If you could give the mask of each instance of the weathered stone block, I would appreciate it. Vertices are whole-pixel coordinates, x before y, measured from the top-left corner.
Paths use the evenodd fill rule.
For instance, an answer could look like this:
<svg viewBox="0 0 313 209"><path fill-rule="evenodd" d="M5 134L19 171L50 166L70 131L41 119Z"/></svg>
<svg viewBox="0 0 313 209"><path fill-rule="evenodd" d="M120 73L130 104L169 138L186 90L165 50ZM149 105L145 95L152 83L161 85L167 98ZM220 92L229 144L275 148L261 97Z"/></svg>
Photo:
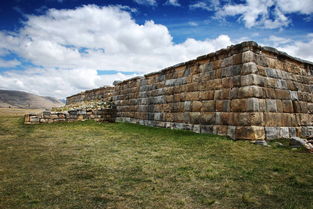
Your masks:
<svg viewBox="0 0 313 209"><path fill-rule="evenodd" d="M268 99L266 99L266 111L269 112L277 112L277 109L276 100Z"/></svg>
<svg viewBox="0 0 313 209"><path fill-rule="evenodd" d="M290 98L290 94L288 90L276 89L275 90L277 99L285 100L289 100Z"/></svg>
<svg viewBox="0 0 313 209"><path fill-rule="evenodd" d="M192 105L191 107L192 102L190 101L185 101L184 104L184 110L190 112L192 109Z"/></svg>
<svg viewBox="0 0 313 209"><path fill-rule="evenodd" d="M234 119L234 123L232 124L239 126L249 126L251 125L260 126L264 125L264 122L263 113L257 112L247 112L245 113L233 113Z"/></svg>
<svg viewBox="0 0 313 209"><path fill-rule="evenodd" d="M283 114L279 113L270 113L266 112L263 117L264 117L265 126L271 127L275 127L282 126L282 119L281 115Z"/></svg>
<svg viewBox="0 0 313 209"><path fill-rule="evenodd" d="M231 106L230 104L231 112L242 112L246 111L246 107L247 107L246 103L246 99L235 99L231 100Z"/></svg>
<svg viewBox="0 0 313 209"><path fill-rule="evenodd" d="M292 101L288 100L284 100L282 101L283 107L283 112L288 113L293 113L294 112L293 108L293 104Z"/></svg>
<svg viewBox="0 0 313 209"><path fill-rule="evenodd" d="M215 108L217 112L229 112L230 110L230 101L228 100L217 100L215 104L216 104L216 108Z"/></svg>
<svg viewBox="0 0 313 209"><path fill-rule="evenodd" d="M244 63L241 70L241 75L244 75L257 73L258 69L257 70L257 65L253 62L247 62L249 63Z"/></svg>
<svg viewBox="0 0 313 209"><path fill-rule="evenodd" d="M187 92L186 95L186 100L191 101L195 101L199 99L199 92Z"/></svg>
<svg viewBox="0 0 313 209"><path fill-rule="evenodd" d="M268 98L275 99L276 97L276 93L275 89L269 88L263 88L263 92L264 98Z"/></svg>
<svg viewBox="0 0 313 209"><path fill-rule="evenodd" d="M244 109L248 112L255 112L259 111L259 99L255 98L250 98L246 100L246 109Z"/></svg>
<svg viewBox="0 0 313 209"><path fill-rule="evenodd" d="M213 125L201 125L201 133L209 134L213 134Z"/></svg>
<svg viewBox="0 0 313 209"><path fill-rule="evenodd" d="M225 88L232 88L233 86L233 78L231 77L226 77L228 78L223 78L222 81L222 87Z"/></svg>
<svg viewBox="0 0 313 209"><path fill-rule="evenodd" d="M210 91L203 91L199 93L199 99L202 100L212 100L214 97L214 91L212 90Z"/></svg>
<svg viewBox="0 0 313 209"><path fill-rule="evenodd" d="M204 125L208 125L213 124L211 125L215 124L215 113L211 112L202 112L201 114L200 123Z"/></svg>
<svg viewBox="0 0 313 209"><path fill-rule="evenodd" d="M257 97L258 98L263 97L263 92L262 87L256 86L243 86L245 87L240 87L238 91L238 97L241 98Z"/></svg>
<svg viewBox="0 0 313 209"><path fill-rule="evenodd" d="M238 126L240 127L236 127L236 139L240 139L255 140L260 140L265 139L265 132L264 127L256 126Z"/></svg>
<svg viewBox="0 0 313 209"><path fill-rule="evenodd" d="M200 125L193 125L193 127L192 131L196 133L201 133L201 129Z"/></svg>
<svg viewBox="0 0 313 209"><path fill-rule="evenodd" d="M199 112L190 112L190 122L193 124L199 124L201 120L201 113Z"/></svg>
<svg viewBox="0 0 313 209"><path fill-rule="evenodd" d="M307 126L305 127L301 127L301 134L303 138L308 138L313 137L313 126Z"/></svg>
<svg viewBox="0 0 313 209"><path fill-rule="evenodd" d="M213 128L213 133L216 134L221 135L225 135L223 136L227 135L228 127L229 126L221 125L214 125Z"/></svg>
<svg viewBox="0 0 313 209"><path fill-rule="evenodd" d="M266 139L269 140L278 139L279 137L279 129L276 127L265 127L265 131Z"/></svg>
<svg viewBox="0 0 313 209"><path fill-rule="evenodd" d="M231 138L231 139L235 139L236 135L236 126L228 126L227 131L227 136Z"/></svg>
<svg viewBox="0 0 313 209"><path fill-rule="evenodd" d="M251 51L245 51L247 52L243 52L242 55L242 62L244 63L251 62L255 62L255 53Z"/></svg>
<svg viewBox="0 0 313 209"><path fill-rule="evenodd" d="M222 112L218 115L220 115L221 124L226 125L233 125L234 123L234 114L232 113L226 112Z"/></svg>
<svg viewBox="0 0 313 209"><path fill-rule="evenodd" d="M215 112L215 100L212 100L208 101L203 101L202 103L201 112Z"/></svg>
<svg viewBox="0 0 313 209"><path fill-rule="evenodd" d="M200 112L202 107L202 102L198 101L193 101L192 104L192 111L195 112Z"/></svg>

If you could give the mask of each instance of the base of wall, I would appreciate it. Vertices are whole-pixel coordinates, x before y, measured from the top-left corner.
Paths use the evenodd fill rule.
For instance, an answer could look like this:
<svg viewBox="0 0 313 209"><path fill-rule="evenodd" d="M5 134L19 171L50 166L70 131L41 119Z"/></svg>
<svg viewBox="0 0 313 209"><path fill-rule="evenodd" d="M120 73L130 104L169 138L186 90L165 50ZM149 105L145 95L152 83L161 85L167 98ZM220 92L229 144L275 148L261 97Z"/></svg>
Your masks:
<svg viewBox="0 0 313 209"><path fill-rule="evenodd" d="M303 138L308 138L313 137L313 126L289 127L274 127L252 126L237 126L215 125L204 125L183 123L167 122L151 120L143 120L125 117L117 117L115 121L118 122L125 122L147 126L154 127L168 128L172 129L189 130L198 133L213 134L230 137L232 139L257 140L270 140L282 138L289 138L297 136Z"/></svg>

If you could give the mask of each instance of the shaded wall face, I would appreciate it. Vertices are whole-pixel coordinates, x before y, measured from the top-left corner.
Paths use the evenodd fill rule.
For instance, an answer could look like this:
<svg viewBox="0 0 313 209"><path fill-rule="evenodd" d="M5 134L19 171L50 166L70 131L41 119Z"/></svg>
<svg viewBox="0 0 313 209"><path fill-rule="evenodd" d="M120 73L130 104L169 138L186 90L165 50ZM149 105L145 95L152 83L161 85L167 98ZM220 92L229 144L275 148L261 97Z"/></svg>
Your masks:
<svg viewBox="0 0 313 209"><path fill-rule="evenodd" d="M294 60L287 59L279 55L264 52L262 57L258 58L255 56L255 62L257 65L257 70L253 76L253 83L251 80L250 85L255 85L260 93L258 103L259 101L259 111L263 113L263 126L265 126L265 134L267 139L282 138L286 138L294 136L298 136L306 138L313 136L313 66L311 65L301 63Z"/></svg>
<svg viewBox="0 0 313 209"><path fill-rule="evenodd" d="M300 63L282 59L276 55L258 50L245 49L236 53L230 53L192 62L188 64L147 76L143 79L135 79L123 82L115 86L113 99L117 107L117 120L137 123L145 125L183 129L189 129L196 132L220 134L240 139L268 139L284 137L299 136L313 136L312 121L312 115L313 107L311 66L306 66Z"/></svg>

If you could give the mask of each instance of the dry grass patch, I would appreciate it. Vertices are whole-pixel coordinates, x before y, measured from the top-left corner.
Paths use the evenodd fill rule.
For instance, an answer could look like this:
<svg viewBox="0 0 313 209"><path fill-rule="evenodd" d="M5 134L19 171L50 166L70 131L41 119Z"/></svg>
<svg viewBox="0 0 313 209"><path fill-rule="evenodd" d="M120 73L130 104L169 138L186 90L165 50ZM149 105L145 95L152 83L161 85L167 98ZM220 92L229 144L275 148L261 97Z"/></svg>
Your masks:
<svg viewBox="0 0 313 209"><path fill-rule="evenodd" d="M136 125L119 123L97 123L92 121L71 123L32 125L24 126L20 117L0 116L0 208L267 208L313 208L313 155L305 153L300 150L293 150L281 148L256 146L244 141L235 142L222 137L198 134L182 131L145 127Z"/></svg>

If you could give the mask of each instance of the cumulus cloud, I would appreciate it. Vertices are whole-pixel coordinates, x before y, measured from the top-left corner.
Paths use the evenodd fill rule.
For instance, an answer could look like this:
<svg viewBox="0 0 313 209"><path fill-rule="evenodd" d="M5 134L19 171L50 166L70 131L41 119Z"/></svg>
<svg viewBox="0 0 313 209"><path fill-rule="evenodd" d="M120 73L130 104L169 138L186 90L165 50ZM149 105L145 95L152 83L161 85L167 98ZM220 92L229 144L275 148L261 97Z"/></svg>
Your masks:
<svg viewBox="0 0 313 209"><path fill-rule="evenodd" d="M288 14L295 13L303 14L304 15L308 15L313 13L313 4L312 0L304 0L300 1L296 0L245 0L245 3L235 4L227 4L217 10L216 17L221 18L228 16L239 16L239 20L243 21L246 27L249 28L257 26L272 29L285 27L289 25L292 21L288 18Z"/></svg>
<svg viewBox="0 0 313 209"><path fill-rule="evenodd" d="M181 6L181 4L177 1L179 0L167 0L165 4L168 5L177 6Z"/></svg>
<svg viewBox="0 0 313 209"><path fill-rule="evenodd" d="M40 95L48 96L52 96L58 98L63 98L86 89L97 88L106 85L111 85L113 80L123 80L135 76L135 74L127 75L120 73L111 74L107 75L99 75L97 70L91 69L73 69L69 70L59 69L48 69L32 68L27 70L22 73L19 71L9 71L0 75L0 88L5 89L9 89L20 90L29 92Z"/></svg>
<svg viewBox="0 0 313 209"><path fill-rule="evenodd" d="M288 43L278 47L278 49L287 53L290 55L297 57L313 62L313 50L312 52L313 44L313 37L308 41L302 41L288 42Z"/></svg>
<svg viewBox="0 0 313 209"><path fill-rule="evenodd" d="M89 5L68 10L49 9L43 16L28 15L23 27L17 33L0 31L0 52L9 52L38 67L22 71L0 74L0 88L34 91L38 91L43 95L56 95L64 97L80 90L97 87L104 83L109 84L118 79L123 79L126 75L98 75L96 70L107 71L114 71L132 72L141 74L159 70L165 67L203 55L232 44L230 38L226 35L221 35L213 39L200 40L190 39L178 44L173 43L173 39L166 26L147 21L141 25L137 24L132 18L129 10L119 6L100 7L93 5Z"/></svg>

